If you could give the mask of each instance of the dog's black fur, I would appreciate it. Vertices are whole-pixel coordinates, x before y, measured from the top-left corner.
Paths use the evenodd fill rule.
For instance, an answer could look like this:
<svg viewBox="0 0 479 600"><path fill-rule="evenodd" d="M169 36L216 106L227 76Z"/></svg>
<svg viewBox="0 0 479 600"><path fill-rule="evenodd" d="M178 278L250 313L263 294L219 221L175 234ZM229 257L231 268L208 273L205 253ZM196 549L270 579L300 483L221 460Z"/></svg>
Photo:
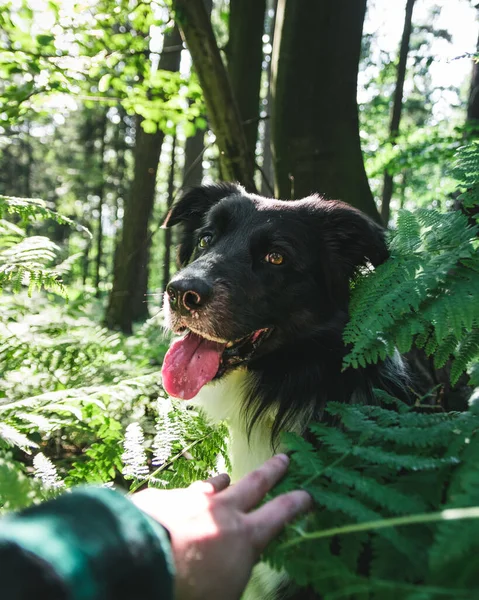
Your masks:
<svg viewBox="0 0 479 600"><path fill-rule="evenodd" d="M347 351L341 336L348 317L350 282L360 267L379 265L389 257L383 230L367 216L343 202L325 200L317 196L295 201L278 201L247 193L242 187L230 183L198 187L185 194L166 217L165 226L181 224L183 228L178 257L181 268L171 283L207 289L208 302L199 305L196 316L173 307L173 330L191 328L198 333L216 339L235 341L267 327L268 332L256 347L251 346L232 361L225 359L219 377L234 364L245 364L251 376L245 409L249 428L272 406L277 408L273 436L293 423L321 419L327 401L376 403L372 389L378 387L400 397L405 397L403 368L401 362L388 359L380 364L342 371L342 361ZM282 265L271 264L264 259L271 252L279 253L285 258ZM197 243L206 235L207 247L201 249Z"/></svg>

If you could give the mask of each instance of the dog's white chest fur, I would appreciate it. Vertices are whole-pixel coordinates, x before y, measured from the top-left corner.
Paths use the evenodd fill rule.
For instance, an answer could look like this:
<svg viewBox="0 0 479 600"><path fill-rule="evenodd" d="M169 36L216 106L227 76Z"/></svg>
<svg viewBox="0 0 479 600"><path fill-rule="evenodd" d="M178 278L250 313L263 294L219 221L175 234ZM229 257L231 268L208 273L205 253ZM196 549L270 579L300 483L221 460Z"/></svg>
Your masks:
<svg viewBox="0 0 479 600"><path fill-rule="evenodd" d="M242 409L244 405L244 393L248 375L246 369L238 369L228 374L218 381L205 386L192 401L196 405L201 406L210 420L214 423L227 422L229 427L229 456L232 466L231 478L234 482L261 465L274 454L271 444L271 433L272 419L264 418L256 425L252 432L249 441L247 436Z"/></svg>
<svg viewBox="0 0 479 600"><path fill-rule="evenodd" d="M238 369L225 376L218 381L206 385L192 401L196 405L202 407L211 421L215 423L226 421L229 427L229 457L232 465L231 476L233 483L261 465L275 453L271 446L271 430L273 419L267 417L256 424L248 441L242 410L248 374L245 369ZM274 600L278 587L286 578L285 574L279 573L269 568L266 564L260 563L255 568L242 600Z"/></svg>

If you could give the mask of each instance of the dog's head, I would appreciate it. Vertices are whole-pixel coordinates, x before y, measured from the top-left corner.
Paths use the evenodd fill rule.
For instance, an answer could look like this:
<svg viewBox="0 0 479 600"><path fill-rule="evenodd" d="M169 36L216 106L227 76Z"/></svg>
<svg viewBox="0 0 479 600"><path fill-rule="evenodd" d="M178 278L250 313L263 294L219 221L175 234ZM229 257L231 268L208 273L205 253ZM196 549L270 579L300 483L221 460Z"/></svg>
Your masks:
<svg viewBox="0 0 479 600"><path fill-rule="evenodd" d="M187 332L185 336L173 345L166 357L163 372L165 387L172 395L187 399L193 397L205 383L220 376L228 370L274 350L292 340L310 336L312 331L319 331L339 315L347 315L350 279L359 267L370 263L375 266L386 260L388 253L382 229L362 213L343 202L327 201L315 196L295 201L274 200L247 193L239 185L221 184L196 188L184 195L168 214L164 226L183 225L178 255L181 268L168 285L164 301L167 324L175 333Z"/></svg>

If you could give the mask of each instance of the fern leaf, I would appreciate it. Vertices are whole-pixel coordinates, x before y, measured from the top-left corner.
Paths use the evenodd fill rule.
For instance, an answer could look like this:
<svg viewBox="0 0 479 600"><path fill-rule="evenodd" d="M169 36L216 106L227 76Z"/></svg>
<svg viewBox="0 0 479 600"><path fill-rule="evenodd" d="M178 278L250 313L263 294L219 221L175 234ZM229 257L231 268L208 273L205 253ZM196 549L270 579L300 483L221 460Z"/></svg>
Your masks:
<svg viewBox="0 0 479 600"><path fill-rule="evenodd" d="M457 382L462 373L467 369L468 365L474 361L479 361L479 329L475 329L464 336L459 345L459 346L454 354L454 359L451 370L451 381L453 385Z"/></svg>

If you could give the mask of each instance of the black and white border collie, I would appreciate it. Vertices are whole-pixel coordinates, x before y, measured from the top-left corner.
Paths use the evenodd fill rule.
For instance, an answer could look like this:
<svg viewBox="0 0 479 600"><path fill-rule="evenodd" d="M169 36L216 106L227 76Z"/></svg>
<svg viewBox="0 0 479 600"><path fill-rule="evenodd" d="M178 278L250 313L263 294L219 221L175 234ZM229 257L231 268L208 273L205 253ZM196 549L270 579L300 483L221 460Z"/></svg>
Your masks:
<svg viewBox="0 0 479 600"><path fill-rule="evenodd" d="M388 359L380 364L342 371L342 362L347 350L341 336L347 320L351 280L361 267L379 265L389 257L383 230L367 216L343 202L325 200L317 196L293 201L274 200L248 193L238 185L224 183L193 188L175 204L166 218L164 226L182 225L178 256L181 268L167 286L164 305L166 325L181 338L173 343L165 358L162 373L165 390L172 396L200 404L213 421L228 421L230 432L230 453L233 481L257 467L279 450L279 434L284 431L304 432L311 421L325 419L324 408L329 400L351 403L374 403L374 386L403 397L404 370L400 361ZM247 596L268 599L278 582L272 582Z"/></svg>

